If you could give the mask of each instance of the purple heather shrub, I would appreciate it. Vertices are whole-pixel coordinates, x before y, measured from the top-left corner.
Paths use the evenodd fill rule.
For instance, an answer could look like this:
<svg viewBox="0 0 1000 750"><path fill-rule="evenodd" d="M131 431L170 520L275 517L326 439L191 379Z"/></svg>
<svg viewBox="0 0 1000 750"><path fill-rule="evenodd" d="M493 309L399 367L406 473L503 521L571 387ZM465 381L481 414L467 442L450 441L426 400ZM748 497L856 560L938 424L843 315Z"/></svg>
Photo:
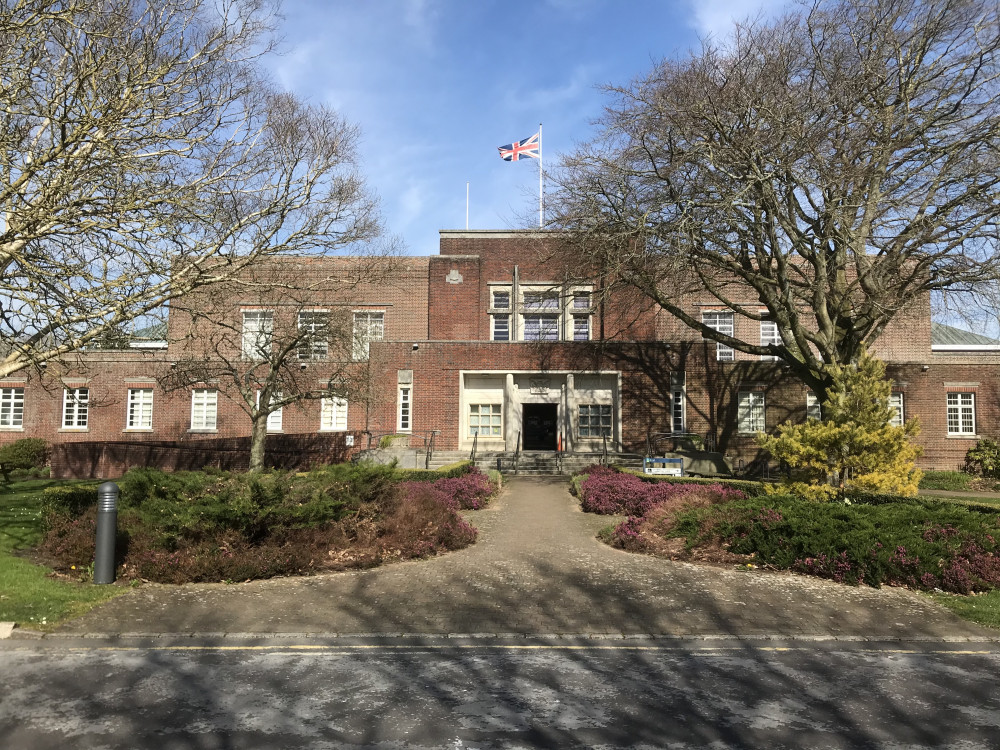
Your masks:
<svg viewBox="0 0 1000 750"><path fill-rule="evenodd" d="M477 471L471 471L459 477L441 479L432 483L433 486L453 498L461 509L478 510L487 505L495 489L493 485L485 474Z"/></svg>
<svg viewBox="0 0 1000 750"><path fill-rule="evenodd" d="M580 485L582 507L584 511L602 514L619 514L640 517L653 508L667 503L681 505L693 502L708 504L737 500L745 497L743 492L716 484L707 485L660 482L647 482L635 475L605 470L594 470Z"/></svg>

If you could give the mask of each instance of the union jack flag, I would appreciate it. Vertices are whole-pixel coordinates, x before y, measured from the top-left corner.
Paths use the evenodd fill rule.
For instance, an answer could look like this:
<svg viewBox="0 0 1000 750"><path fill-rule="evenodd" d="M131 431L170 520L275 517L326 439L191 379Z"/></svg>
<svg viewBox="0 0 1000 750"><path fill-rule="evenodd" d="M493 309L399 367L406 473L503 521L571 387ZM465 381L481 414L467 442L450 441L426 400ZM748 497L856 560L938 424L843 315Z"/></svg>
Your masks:
<svg viewBox="0 0 1000 750"><path fill-rule="evenodd" d="M516 161L523 157L540 158L539 149L539 132L532 136L523 140L502 146L498 147L502 159L506 161Z"/></svg>

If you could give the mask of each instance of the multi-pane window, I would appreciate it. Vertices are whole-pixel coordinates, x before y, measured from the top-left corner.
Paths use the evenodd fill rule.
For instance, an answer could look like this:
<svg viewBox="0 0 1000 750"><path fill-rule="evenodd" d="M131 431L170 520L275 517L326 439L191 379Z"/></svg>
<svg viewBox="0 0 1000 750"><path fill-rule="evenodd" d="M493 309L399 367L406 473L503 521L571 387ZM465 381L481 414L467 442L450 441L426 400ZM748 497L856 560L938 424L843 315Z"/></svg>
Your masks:
<svg viewBox="0 0 1000 750"><path fill-rule="evenodd" d="M776 322L771 320L762 320L760 323L760 346L777 345L783 344ZM775 361L780 358L775 355L762 355L761 359L765 361Z"/></svg>
<svg viewBox="0 0 1000 750"><path fill-rule="evenodd" d="M24 391L24 387L6 387L0 389L0 427L13 428L23 427Z"/></svg>
<svg viewBox="0 0 1000 750"><path fill-rule="evenodd" d="M976 435L975 424L975 393L947 393L947 431L949 435Z"/></svg>
<svg viewBox="0 0 1000 750"><path fill-rule="evenodd" d="M398 412L397 429L401 432L406 432L411 431L411 387L400 387L398 390Z"/></svg>
<svg viewBox="0 0 1000 750"><path fill-rule="evenodd" d="M577 341L586 341L590 340L590 314L585 315L572 315L572 322L573 326L572 333L572 340Z"/></svg>
<svg viewBox="0 0 1000 750"><path fill-rule="evenodd" d="M127 429L152 429L153 388L133 388L128 390Z"/></svg>
<svg viewBox="0 0 1000 750"><path fill-rule="evenodd" d="M298 327L300 338L300 343L297 354L299 360L326 360L329 355L329 313L325 311L303 311L298 314Z"/></svg>
<svg viewBox="0 0 1000 750"><path fill-rule="evenodd" d="M710 328L720 333L730 336L734 336L734 314L730 311L704 311L702 314L702 322ZM731 361L735 360L734 351L731 347L717 342L717 361Z"/></svg>
<svg viewBox="0 0 1000 750"><path fill-rule="evenodd" d="M321 431L345 431L347 428L347 418L348 404L346 399L335 397L321 399Z"/></svg>
<svg viewBox="0 0 1000 750"><path fill-rule="evenodd" d="M192 390L191 430L215 430L217 426L217 412L218 394L217 389L202 388Z"/></svg>
<svg viewBox="0 0 1000 750"><path fill-rule="evenodd" d="M558 291L552 290L545 290L541 291L523 291L523 308L527 310L559 310L559 295Z"/></svg>
<svg viewBox="0 0 1000 750"><path fill-rule="evenodd" d="M491 308L499 310L510 310L510 290L494 290L492 293Z"/></svg>
<svg viewBox="0 0 1000 750"><path fill-rule="evenodd" d="M384 311L360 311L354 313L353 326L353 360L367 360L369 355L370 342L384 340Z"/></svg>
<svg viewBox="0 0 1000 750"><path fill-rule="evenodd" d="M492 317L492 324L491 339L494 341L510 341L510 314L494 314Z"/></svg>
<svg viewBox="0 0 1000 750"><path fill-rule="evenodd" d="M266 428L268 432L280 432L282 429L282 416L283 408L279 407L268 414ZM282 399L283 395L281 392L272 392L270 402L272 404ZM261 408L260 400L261 398L261 392L257 391L256 397L257 407Z"/></svg>
<svg viewBox="0 0 1000 750"><path fill-rule="evenodd" d="M89 388L64 388L62 428L67 429L84 429L88 427L89 405Z"/></svg>
<svg viewBox="0 0 1000 750"><path fill-rule="evenodd" d="M822 421L822 405L815 393L809 390L806 395L806 417Z"/></svg>
<svg viewBox="0 0 1000 750"><path fill-rule="evenodd" d="M903 397L903 392L892 392L889 401L889 406L894 409L893 415L890 419L889 424L896 427L902 427L905 421Z"/></svg>
<svg viewBox="0 0 1000 750"><path fill-rule="evenodd" d="M578 291L573 293L572 298L572 308L574 311L589 310L591 306L591 296L589 292Z"/></svg>
<svg viewBox="0 0 1000 750"><path fill-rule="evenodd" d="M765 404L764 393L755 391L740 391L738 395L738 432L743 433L754 433L764 431L765 427Z"/></svg>
<svg viewBox="0 0 1000 750"><path fill-rule="evenodd" d="M485 437L502 437L502 404L471 404L469 408L469 437L477 435Z"/></svg>
<svg viewBox="0 0 1000 750"><path fill-rule="evenodd" d="M242 354L244 359L259 360L268 357L271 352L271 344L273 329L273 312L268 310L243 311L242 342Z"/></svg>
<svg viewBox="0 0 1000 750"><path fill-rule="evenodd" d="M685 433L685 393L683 389L676 389L672 391L671 418L671 428L674 433Z"/></svg>
<svg viewBox="0 0 1000 750"><path fill-rule="evenodd" d="M579 405L578 428L580 438L593 437L611 436L612 405L597 404Z"/></svg>
<svg viewBox="0 0 1000 750"><path fill-rule="evenodd" d="M523 317L523 339L526 341L559 341L559 315L525 314Z"/></svg>

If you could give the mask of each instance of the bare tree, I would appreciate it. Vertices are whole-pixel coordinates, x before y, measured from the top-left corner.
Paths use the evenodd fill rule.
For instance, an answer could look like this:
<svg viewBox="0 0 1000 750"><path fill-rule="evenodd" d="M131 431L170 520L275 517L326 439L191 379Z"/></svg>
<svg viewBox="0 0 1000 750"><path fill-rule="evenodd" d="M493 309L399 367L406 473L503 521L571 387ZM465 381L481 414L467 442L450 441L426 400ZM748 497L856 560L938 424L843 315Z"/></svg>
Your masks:
<svg viewBox="0 0 1000 750"><path fill-rule="evenodd" d="M615 99L603 119L602 137L565 158L558 173L557 226L574 232L593 264L638 289L702 336L754 355L775 355L822 397L831 381L825 365L853 363L896 317L938 290L969 291L996 276L1000 172L1000 29L997 3L987 0L818 0L803 11L789 13L772 22L740 24L724 46L709 43L687 60L661 62L647 77L628 86L609 88ZM707 291L715 301L750 319L776 321L782 343L766 345L715 330L698 318L684 294Z"/></svg>
<svg viewBox="0 0 1000 750"><path fill-rule="evenodd" d="M218 286L177 299L171 307L170 348L174 361L161 382L166 390L199 389L232 399L247 416L252 424L249 469L254 472L263 468L269 422L273 415L294 404L323 399L331 420L336 409L346 409L347 402L368 404L372 375L368 360L368 329L357 330L353 309L357 288L387 281L393 270L393 255L387 252L379 256L344 258L331 261L264 263Z"/></svg>
<svg viewBox="0 0 1000 750"><path fill-rule="evenodd" d="M236 275L263 259L280 253L325 253L372 238L380 231L375 201L364 189L355 167L357 130L331 110L306 105L272 88L257 69L257 59L270 50L271 3L267 0L8 0L0 10L0 280L0 377L82 348L190 291Z"/></svg>

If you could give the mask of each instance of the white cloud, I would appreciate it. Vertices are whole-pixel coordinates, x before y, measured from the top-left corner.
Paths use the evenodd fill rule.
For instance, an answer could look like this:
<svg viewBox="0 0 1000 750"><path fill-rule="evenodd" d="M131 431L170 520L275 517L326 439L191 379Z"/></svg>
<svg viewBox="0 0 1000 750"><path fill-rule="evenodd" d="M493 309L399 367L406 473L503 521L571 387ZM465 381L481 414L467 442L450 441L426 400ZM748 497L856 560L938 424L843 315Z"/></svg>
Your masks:
<svg viewBox="0 0 1000 750"><path fill-rule="evenodd" d="M751 18L773 16L789 4L788 0L721 0L693 0L694 26L702 37L710 37L717 42L724 42L733 30L735 22Z"/></svg>

